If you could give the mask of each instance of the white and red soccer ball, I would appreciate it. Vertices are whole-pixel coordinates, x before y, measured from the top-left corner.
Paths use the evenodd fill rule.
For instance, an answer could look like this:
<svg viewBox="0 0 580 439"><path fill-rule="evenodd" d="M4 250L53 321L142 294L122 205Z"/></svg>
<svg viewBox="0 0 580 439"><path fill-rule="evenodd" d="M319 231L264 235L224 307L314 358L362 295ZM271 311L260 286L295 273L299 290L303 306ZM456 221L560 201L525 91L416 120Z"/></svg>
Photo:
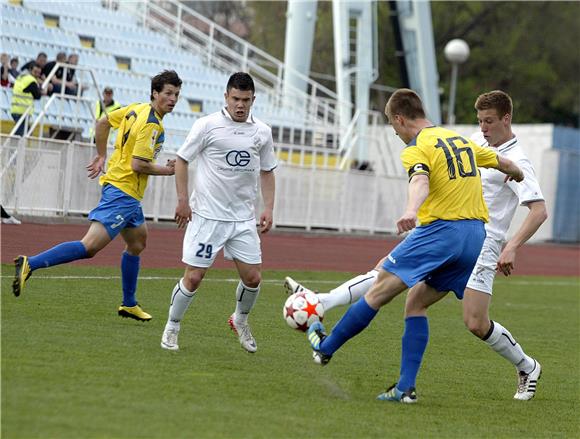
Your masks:
<svg viewBox="0 0 580 439"><path fill-rule="evenodd" d="M316 294L312 292L299 292L289 296L284 304L283 315L285 321L290 327L301 331L305 331L314 323L323 320L324 313L324 309Z"/></svg>

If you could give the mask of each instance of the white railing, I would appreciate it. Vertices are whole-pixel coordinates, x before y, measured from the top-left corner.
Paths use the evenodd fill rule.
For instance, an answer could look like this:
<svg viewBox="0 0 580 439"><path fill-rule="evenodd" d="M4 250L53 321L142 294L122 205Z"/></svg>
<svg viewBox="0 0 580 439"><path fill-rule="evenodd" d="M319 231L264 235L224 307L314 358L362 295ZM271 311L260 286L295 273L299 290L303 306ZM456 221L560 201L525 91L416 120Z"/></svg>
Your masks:
<svg viewBox="0 0 580 439"><path fill-rule="evenodd" d="M225 72L240 70L251 72L258 85L265 87L273 104L286 106L289 112L294 111L305 116L304 122L331 124L340 129L336 93L296 71L292 71L293 76L302 80L307 86L307 93L294 87L286 87L292 96L284 96L283 80L287 69L283 62L247 42L236 35L176 0L150 1L139 2L137 9L139 20L145 26L167 35L176 45L202 57L207 64ZM120 5L135 14L135 3L121 1ZM345 106L352 111L352 104L346 102Z"/></svg>
<svg viewBox="0 0 580 439"><path fill-rule="evenodd" d="M101 101L101 96L96 78L92 69L88 67L57 62L40 87L46 95L50 89L51 82L59 69L63 69L62 77L63 81L61 89L58 93L53 93L43 104L41 111L30 125L26 127L24 137L30 136L38 126L40 129L40 133L44 133L44 127L47 115L54 106L61 105L56 114L56 120L50 122L51 127L55 128L75 130L82 125L81 122L86 122L87 117L82 115L90 115L90 123L93 125L96 119L94 112L95 100L81 96L85 85L80 78L85 76L79 74L76 94L72 95L66 93L66 87L65 85L68 71L72 69L89 75L91 85L95 87L98 98ZM16 123L11 131L12 136L22 124L28 125L28 120L34 110L34 107L29 107ZM63 102L67 102L70 106L71 112L64 111L62 107ZM85 107L85 111L81 111L81 106Z"/></svg>
<svg viewBox="0 0 580 439"><path fill-rule="evenodd" d="M276 206L274 217L275 227L292 226L309 230L317 228L333 229L341 231L384 232L393 232L396 220L404 207L407 181L405 177L389 178L366 172L352 171L346 172L335 169L309 168L280 163L276 171ZM95 153L94 146L89 144L36 138L32 137L0 136L5 147L0 151L0 165L4 171L1 180L0 203L18 215L50 216L85 215L96 206L100 197L100 187L96 181L87 178L85 166ZM145 216L154 220L173 220L177 200L173 177L150 177L143 204ZM174 156L163 152L158 159L161 163ZM17 150L17 161L10 163L9 159ZM190 166L190 173L194 173L194 166Z"/></svg>

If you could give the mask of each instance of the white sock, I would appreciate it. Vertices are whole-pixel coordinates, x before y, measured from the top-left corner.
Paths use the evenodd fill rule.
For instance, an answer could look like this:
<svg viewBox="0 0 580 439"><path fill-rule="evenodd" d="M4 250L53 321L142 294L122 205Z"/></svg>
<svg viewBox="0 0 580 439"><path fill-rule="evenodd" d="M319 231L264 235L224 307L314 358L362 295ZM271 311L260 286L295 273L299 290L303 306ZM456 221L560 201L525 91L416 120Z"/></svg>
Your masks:
<svg viewBox="0 0 580 439"><path fill-rule="evenodd" d="M167 327L179 330L180 326L180 322L183 318L185 313L195 296L196 291L191 292L187 290L183 284L183 278L178 281L172 292L171 302L169 310L169 315L167 323Z"/></svg>
<svg viewBox="0 0 580 439"><path fill-rule="evenodd" d="M236 324L245 324L247 321L249 313L253 307L256 301L260 291L260 284L255 288L251 288L246 286L240 281L237 286L236 293L236 297L237 301L234 319Z"/></svg>
<svg viewBox="0 0 580 439"><path fill-rule="evenodd" d="M358 299L366 294L374 283L378 275L378 271L374 269L365 274L357 276L354 278L347 281L338 287L332 290L328 293L320 293L317 295L324 307L325 311L327 311L337 306L346 305L356 302Z"/></svg>
<svg viewBox="0 0 580 439"><path fill-rule="evenodd" d="M497 322L491 321L492 326L488 334L483 339L491 348L514 365L518 370L528 373L532 371L535 364L533 359L526 355L521 347L507 329Z"/></svg>

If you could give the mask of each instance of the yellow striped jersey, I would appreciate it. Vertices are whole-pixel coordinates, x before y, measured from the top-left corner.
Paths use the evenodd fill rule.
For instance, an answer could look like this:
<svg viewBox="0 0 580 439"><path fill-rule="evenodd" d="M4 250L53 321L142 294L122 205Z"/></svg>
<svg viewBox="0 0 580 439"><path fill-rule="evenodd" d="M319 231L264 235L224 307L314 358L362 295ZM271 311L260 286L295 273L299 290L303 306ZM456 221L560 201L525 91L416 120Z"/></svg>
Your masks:
<svg viewBox="0 0 580 439"><path fill-rule="evenodd" d="M108 162L106 173L100 177L100 185L108 183L116 187L127 194L139 200L143 199L145 189L147 185L149 175L138 173L132 170L131 162L134 157L153 162L161 150L164 140L164 129L162 123L162 119L155 111L149 103L135 103L113 111L107 115L109 122L113 128L118 129L115 145L115 149Z"/></svg>
<svg viewBox="0 0 580 439"><path fill-rule="evenodd" d="M433 126L422 129L401 153L401 159L410 179L414 176L423 174L429 177L429 194L417 213L421 226L439 219L448 220L477 219L488 222L488 210L483 198L481 178L477 167L497 167L498 161L496 153L488 148L484 148L448 129Z"/></svg>

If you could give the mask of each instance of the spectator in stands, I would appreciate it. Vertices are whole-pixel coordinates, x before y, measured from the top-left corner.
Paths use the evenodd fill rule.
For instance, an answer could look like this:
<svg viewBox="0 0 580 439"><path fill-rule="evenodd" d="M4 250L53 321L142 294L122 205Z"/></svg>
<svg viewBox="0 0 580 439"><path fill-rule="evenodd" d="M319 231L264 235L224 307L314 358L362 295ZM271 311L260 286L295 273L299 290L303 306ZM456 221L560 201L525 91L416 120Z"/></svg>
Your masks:
<svg viewBox="0 0 580 439"><path fill-rule="evenodd" d="M19 63L19 59L17 57L13 57L10 61L9 75L12 77L10 82L14 83L19 75L20 73L18 67Z"/></svg>
<svg viewBox="0 0 580 439"><path fill-rule="evenodd" d="M55 60L46 63L42 69L42 72L43 76L47 77L50 73L54 67L57 62L61 62L62 63L66 62L66 53L64 52L59 52L56 56ZM62 68L61 70L60 67L55 76L57 75L61 77L62 77Z"/></svg>
<svg viewBox="0 0 580 439"><path fill-rule="evenodd" d="M97 100L95 107L95 117L98 121L103 115L108 114L122 107L122 105L117 102L113 99L113 89L107 86L103 90L103 101ZM93 128L91 128L90 133L90 138L92 139L95 133ZM113 131L110 132L109 140L114 135Z"/></svg>
<svg viewBox="0 0 580 439"><path fill-rule="evenodd" d="M67 56L65 52L60 52L56 54L56 59L47 63L42 70L43 77L48 77L51 72L54 68L57 63L67 63ZM53 92L56 93L60 92L63 80L63 68L59 67L56 71L54 75L51 79L51 83L53 86Z"/></svg>
<svg viewBox="0 0 580 439"><path fill-rule="evenodd" d="M21 221L17 219L17 218L11 215L0 205L1 215L1 220L2 224L7 224L20 225Z"/></svg>
<svg viewBox="0 0 580 439"><path fill-rule="evenodd" d="M44 73L44 68L47 63L47 54L43 52L39 52L36 58L36 60L32 60L26 63L22 66L21 71L22 72L26 70L30 70L30 69L34 63L38 64L40 67L42 71L41 76L42 74L43 80L46 76Z"/></svg>
<svg viewBox="0 0 580 439"><path fill-rule="evenodd" d="M65 94L73 95L77 95L79 85L75 77L76 69L72 68L68 68L66 73L65 90ZM79 57L78 54L72 54L68 55L67 63L71 65L77 65Z"/></svg>
<svg viewBox="0 0 580 439"><path fill-rule="evenodd" d="M43 94L47 94L47 90L40 89L41 81L41 68L37 64L33 64L29 71L25 71L17 77L14 86L10 110L13 120L17 123L28 108L33 106L33 101L40 99ZM18 128L14 135L23 136L25 127L27 121L25 120ZM50 89L50 83L48 89Z"/></svg>
<svg viewBox="0 0 580 439"><path fill-rule="evenodd" d="M9 71L10 67L9 60L9 55L6 53L2 53L0 56L0 62L1 66L0 75L1 76L0 83L1 87L11 87L12 85L9 78L10 78Z"/></svg>
<svg viewBox="0 0 580 439"><path fill-rule="evenodd" d="M95 116L97 120L101 118L105 113L108 114L113 111L121 107L121 105L113 99L113 89L110 87L105 87L103 90L103 102L97 100L95 110Z"/></svg>

